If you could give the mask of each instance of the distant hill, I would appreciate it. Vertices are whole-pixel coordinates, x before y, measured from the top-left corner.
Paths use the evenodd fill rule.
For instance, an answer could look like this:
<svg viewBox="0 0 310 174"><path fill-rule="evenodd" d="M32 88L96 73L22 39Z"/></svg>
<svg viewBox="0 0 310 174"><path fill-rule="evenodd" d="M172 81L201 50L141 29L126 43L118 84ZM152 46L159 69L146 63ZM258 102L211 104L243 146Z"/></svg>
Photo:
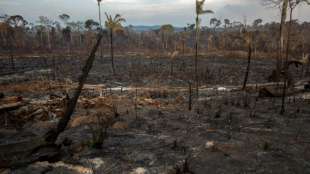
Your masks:
<svg viewBox="0 0 310 174"><path fill-rule="evenodd" d="M140 32L151 31L155 30L159 30L161 26L159 25L150 26L142 25L137 25L135 26L131 26L134 31ZM177 32L183 31L183 28L181 27L174 27Z"/></svg>

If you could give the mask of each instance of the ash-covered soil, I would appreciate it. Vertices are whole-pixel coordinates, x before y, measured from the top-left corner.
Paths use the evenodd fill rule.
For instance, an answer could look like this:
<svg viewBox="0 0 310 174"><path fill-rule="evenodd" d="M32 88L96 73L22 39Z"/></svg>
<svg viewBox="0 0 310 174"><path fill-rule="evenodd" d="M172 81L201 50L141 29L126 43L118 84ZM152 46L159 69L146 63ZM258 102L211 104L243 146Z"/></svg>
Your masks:
<svg viewBox="0 0 310 174"><path fill-rule="evenodd" d="M188 81L193 79L194 67L193 62L193 57L186 56L184 57L180 56L172 60L166 57L160 58L156 58L136 56L123 56L115 58L116 74L112 75L110 57L105 56L103 59L97 58L87 81L92 84L109 84L114 86L120 83L126 86L134 84L138 84L143 86L152 84L156 84L174 86L186 86ZM0 59L0 74L2 74L0 82L5 83L11 80L6 80L7 76L3 75L15 74L16 81L21 81L26 79L19 77L26 73L35 74L25 80L32 80L39 77L36 74L43 71L47 74L46 78L53 80L57 79L62 81L66 78L76 81L81 71L84 62L83 55L66 57L55 56L53 57L28 57L15 59L14 65L15 69L13 69L10 59ZM246 70L247 60L243 59L216 57L208 57L201 56L198 63L198 70L200 85L238 85L242 84L244 75ZM268 79L275 67L275 59L253 59L251 65L251 71L249 77L249 84L261 83L268 82ZM300 69L292 68L292 74L296 78L302 76ZM21 72L17 76L15 72Z"/></svg>
<svg viewBox="0 0 310 174"><path fill-rule="evenodd" d="M217 58L201 60L200 71L210 71L201 76L201 85L208 85L200 89L200 99L194 97L192 111L188 110L189 93L187 86L187 80L191 79L190 59L182 58L171 75L170 68L170 62L165 59L125 59L118 58L117 63L118 75L111 76L109 61L105 60L106 64L97 61L89 78L89 84L102 84L106 86L91 85L84 89L77 108L65 132L63 132L57 141L62 151L58 156L57 160L48 162L43 160L21 168L0 170L4 173L30 173L41 174L72 173L76 174L89 173L175 174L190 173L198 174L213 173L232 173L236 174L243 173L310 173L310 133L310 93L305 91L293 95L287 98L287 107L285 115L280 115L281 98L271 97L259 97L259 88L250 89L246 92L239 90L238 86L242 83L246 60ZM0 134L0 145L9 144L12 139L22 141L30 137L43 135L51 128L55 127L64 107L64 91L70 92L74 87L74 83L67 82L45 81L53 76L53 71L41 75L42 81L34 81L37 75L32 76L19 74L22 78L1 84L0 89L8 96L22 96L27 104L11 113L13 119L6 120L2 113L0 123L2 128ZM254 84L266 82L274 63L270 60L253 60L250 82ZM95 149L92 142L97 127L108 122L101 122L101 117L106 120L116 113L118 117L109 127L101 149ZM73 75L72 82L76 77L80 63L75 63L71 68L77 73ZM60 69L56 78L71 78L71 75L61 74ZM34 61L23 61L25 63L40 65ZM123 90L108 87L123 86ZM185 71L181 68L184 60L186 66ZM46 67L32 68L32 70L45 69ZM63 66L68 66L66 61Z"/></svg>

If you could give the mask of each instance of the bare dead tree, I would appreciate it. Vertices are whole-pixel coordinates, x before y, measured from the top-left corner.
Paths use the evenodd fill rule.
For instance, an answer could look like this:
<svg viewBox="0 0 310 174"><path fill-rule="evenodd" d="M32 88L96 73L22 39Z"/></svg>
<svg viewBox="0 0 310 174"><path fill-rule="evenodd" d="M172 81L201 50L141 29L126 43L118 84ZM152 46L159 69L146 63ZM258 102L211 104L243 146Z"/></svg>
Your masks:
<svg viewBox="0 0 310 174"><path fill-rule="evenodd" d="M56 130L53 130L46 134L46 141L54 143L56 141L59 134L64 131L68 124L74 111L79 97L82 91L84 85L87 79L89 73L93 65L93 63L95 59L95 55L100 43L103 36L100 32L97 38L97 41L90 54L82 70L82 73L79 78L78 82L78 86L74 93L73 97L69 100L65 111L63 116L59 122Z"/></svg>
<svg viewBox="0 0 310 174"><path fill-rule="evenodd" d="M281 19L279 33L280 31L279 38L279 46L277 59L276 68L276 81L279 81L280 74L282 67L283 61L284 43L284 29L285 23L287 16L287 12L289 0L263 0L263 4L267 5L265 6L279 7L281 10Z"/></svg>
<svg viewBox="0 0 310 174"><path fill-rule="evenodd" d="M247 83L250 71L251 62L252 56L252 46L253 36L251 32L245 31L246 32L245 34L245 38L248 49L248 58L246 71L244 79L243 88L241 89L245 90L246 88Z"/></svg>
<svg viewBox="0 0 310 174"><path fill-rule="evenodd" d="M293 12L294 10L300 3L305 2L309 5L310 5L310 1L308 0L287 0L290 11L289 12L290 17L289 18L288 28L287 32L287 36L286 49L284 66L283 70L284 76L284 81L283 79L284 84L282 92L282 101L280 114L283 115L285 112L285 102L288 85L289 67L289 56L291 37L291 29L293 18Z"/></svg>
<svg viewBox="0 0 310 174"><path fill-rule="evenodd" d="M193 83L189 82L189 93L188 106L188 110L191 111L192 109L192 84Z"/></svg>

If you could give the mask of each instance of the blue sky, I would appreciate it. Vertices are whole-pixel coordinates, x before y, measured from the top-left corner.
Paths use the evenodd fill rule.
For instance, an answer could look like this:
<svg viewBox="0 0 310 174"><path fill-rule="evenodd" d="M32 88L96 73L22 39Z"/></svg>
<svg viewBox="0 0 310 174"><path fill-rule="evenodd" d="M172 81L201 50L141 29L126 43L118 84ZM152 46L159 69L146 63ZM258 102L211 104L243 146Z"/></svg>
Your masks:
<svg viewBox="0 0 310 174"><path fill-rule="evenodd" d="M194 17L194 8L195 0L103 0L102 5L102 11L114 14L119 13L127 19L127 24L140 25L158 25L170 23L177 26L183 26L193 21ZM16 14L21 14L28 20L33 22L37 20L38 16L46 16L52 19L57 19L58 14L67 13L72 17L72 20L84 20L92 18L97 20L97 5L96 0L0 0L0 14L7 14L11 15ZM206 0L205 8L215 11L214 15L203 16L203 25L208 24L211 17L216 17L222 20L226 18L230 19L233 21L243 21L246 15L248 23L251 23L254 19L261 18L266 22L275 20L279 21L279 9L275 8L273 9L262 6L262 0ZM310 21L310 6L303 5L305 6L297 8L294 14L295 17L302 21Z"/></svg>

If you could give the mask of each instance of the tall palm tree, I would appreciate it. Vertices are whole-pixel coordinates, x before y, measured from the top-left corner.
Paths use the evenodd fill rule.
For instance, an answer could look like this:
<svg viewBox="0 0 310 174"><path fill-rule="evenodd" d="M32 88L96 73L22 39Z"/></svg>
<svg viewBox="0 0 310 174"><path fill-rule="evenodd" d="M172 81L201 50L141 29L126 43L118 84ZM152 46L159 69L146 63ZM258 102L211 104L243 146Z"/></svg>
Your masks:
<svg viewBox="0 0 310 174"><path fill-rule="evenodd" d="M114 32L119 30L123 30L123 28L122 23L127 21L119 14L116 14L114 17L114 18L106 13L105 12L106 18L105 24L106 28L109 30L110 38L110 44L111 62L113 74L115 74L114 57L114 45L113 41L114 37Z"/></svg>
<svg viewBox="0 0 310 174"><path fill-rule="evenodd" d="M98 6L99 19L100 29L102 29L102 25L101 14L101 4L102 0L97 0ZM103 47L101 43L100 46L100 58L103 59Z"/></svg>
<svg viewBox="0 0 310 174"><path fill-rule="evenodd" d="M102 27L101 14L101 4L102 0L97 0L98 5L98 9L99 15L98 13L99 18L99 22L101 29Z"/></svg>
<svg viewBox="0 0 310 174"><path fill-rule="evenodd" d="M198 57L199 39L200 27L201 19L199 17L204 14L208 14L215 13L211 10L204 10L203 7L205 0L196 0L196 21L195 19L196 25L196 29L195 46L195 77L196 89L196 93L197 99L199 95L199 91L198 86L199 86L198 79Z"/></svg>

